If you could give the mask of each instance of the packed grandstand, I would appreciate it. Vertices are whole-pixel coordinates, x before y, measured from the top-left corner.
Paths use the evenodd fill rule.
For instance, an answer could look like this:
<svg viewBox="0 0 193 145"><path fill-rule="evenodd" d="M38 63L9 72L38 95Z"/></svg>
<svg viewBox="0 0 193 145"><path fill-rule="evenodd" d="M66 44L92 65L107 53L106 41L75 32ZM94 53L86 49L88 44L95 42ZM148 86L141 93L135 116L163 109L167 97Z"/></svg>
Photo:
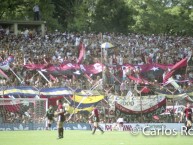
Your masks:
<svg viewBox="0 0 193 145"><path fill-rule="evenodd" d="M7 28L0 27L0 82L1 88L0 90L1 98L48 98L48 105L55 105L55 101L60 97L69 105L71 112L75 116L68 122L88 122L88 112L92 110L90 107L94 105L98 105L102 115L101 122L116 122L117 118L123 117L128 122L179 122L180 114L183 110L186 102L192 102L192 88L193 72L192 67L193 61L192 54L193 44L192 37L188 37L161 35L154 35L130 34L126 35L119 33L88 33L84 32L80 33L66 32L62 32L56 31L52 33L47 33L44 37L40 36L38 31L26 28L20 31L17 37ZM31 102L18 103L5 105L1 100L0 122L5 123L11 122L22 123L33 121L42 122L46 111L34 119L36 113L34 104ZM86 100L82 99L83 96L88 98ZM155 116L159 117L158 121ZM168 111L167 106L171 110Z"/></svg>

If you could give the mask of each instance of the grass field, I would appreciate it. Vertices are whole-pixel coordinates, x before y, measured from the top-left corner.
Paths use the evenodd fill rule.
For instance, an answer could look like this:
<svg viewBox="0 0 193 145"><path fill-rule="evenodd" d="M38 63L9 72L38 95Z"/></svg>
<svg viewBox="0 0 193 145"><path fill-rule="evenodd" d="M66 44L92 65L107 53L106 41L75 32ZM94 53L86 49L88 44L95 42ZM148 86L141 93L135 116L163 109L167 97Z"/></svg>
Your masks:
<svg viewBox="0 0 193 145"><path fill-rule="evenodd" d="M91 131L65 131L64 138L62 139L57 140L57 131L0 131L0 145L192 145L193 143L193 136L183 136L179 135L175 136L160 136L148 137L141 134L142 135L134 136L132 135L128 132L117 132L119 131L111 132L106 132L102 135L98 130L95 135L91 135Z"/></svg>

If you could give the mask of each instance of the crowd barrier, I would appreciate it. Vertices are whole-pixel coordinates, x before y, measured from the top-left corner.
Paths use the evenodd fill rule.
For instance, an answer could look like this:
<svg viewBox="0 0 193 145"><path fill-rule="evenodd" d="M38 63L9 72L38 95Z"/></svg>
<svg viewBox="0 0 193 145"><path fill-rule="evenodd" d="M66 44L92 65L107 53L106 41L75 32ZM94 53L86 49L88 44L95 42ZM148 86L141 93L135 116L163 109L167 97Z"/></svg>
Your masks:
<svg viewBox="0 0 193 145"><path fill-rule="evenodd" d="M184 125L183 123L126 123L120 128L119 124L113 123L115 124L109 123L107 124L100 124L101 128L106 131L115 131L113 130L122 131L128 131L137 130L141 131L145 128L147 130L158 129L162 130L171 129L175 129L176 131L180 131ZM46 128L46 124L44 123L30 123L26 124L14 123L4 123L0 124L0 131L8 131L27 130L45 130ZM91 130L92 126L90 124L86 123L65 123L64 125L64 129L67 130ZM52 130L56 130L57 129L56 124L57 123L53 123L52 126Z"/></svg>
<svg viewBox="0 0 193 145"><path fill-rule="evenodd" d="M10 131L25 130L45 130L46 128L46 124L44 123L30 123L26 124L16 123L2 123L4 124L0 124L0 131ZM91 128L90 124L84 123L65 123L64 125L64 129L67 130L91 130ZM52 126L52 130L56 130L57 129L56 124L57 123L53 123Z"/></svg>

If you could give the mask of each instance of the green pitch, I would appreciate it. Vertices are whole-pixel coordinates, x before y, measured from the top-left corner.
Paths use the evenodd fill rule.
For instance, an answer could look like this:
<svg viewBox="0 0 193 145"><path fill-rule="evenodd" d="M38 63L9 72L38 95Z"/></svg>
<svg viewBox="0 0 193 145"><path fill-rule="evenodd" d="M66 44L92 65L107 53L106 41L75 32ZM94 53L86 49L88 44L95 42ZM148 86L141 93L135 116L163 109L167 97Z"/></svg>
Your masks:
<svg viewBox="0 0 193 145"><path fill-rule="evenodd" d="M57 140L57 131L0 131L0 145L192 145L193 143L193 136L179 136L181 135L173 136L162 136L150 137L146 137L142 135L134 136L132 135L128 132L117 132L119 131L111 132L106 132L102 135L98 130L95 135L91 135L91 131L65 131L64 134L64 138L62 139Z"/></svg>

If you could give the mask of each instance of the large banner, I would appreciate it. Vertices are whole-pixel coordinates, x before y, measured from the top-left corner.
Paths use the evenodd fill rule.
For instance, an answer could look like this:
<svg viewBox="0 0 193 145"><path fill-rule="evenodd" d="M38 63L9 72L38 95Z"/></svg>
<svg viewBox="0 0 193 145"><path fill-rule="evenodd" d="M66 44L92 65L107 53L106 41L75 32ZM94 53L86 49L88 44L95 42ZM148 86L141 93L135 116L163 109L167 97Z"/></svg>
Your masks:
<svg viewBox="0 0 193 145"><path fill-rule="evenodd" d="M161 114L161 113L165 112L166 106L166 98L162 96L159 96L153 95L151 96L143 96L142 98L138 97L134 97L131 99L125 99L129 101L121 100L117 100L115 104L115 110L116 116L121 118L125 118L126 121L129 122L133 119L140 117L143 117L143 120L150 119L152 119L152 116Z"/></svg>
<svg viewBox="0 0 193 145"><path fill-rule="evenodd" d="M104 70L105 66L103 64L99 63L89 64L88 65L82 64L68 63L65 63L61 64L56 66L56 65L37 64L30 64L24 65L25 68L31 70L41 70L41 71L49 74L58 75L70 74L74 73L78 70L80 70L84 73L89 74L96 74L100 73Z"/></svg>

